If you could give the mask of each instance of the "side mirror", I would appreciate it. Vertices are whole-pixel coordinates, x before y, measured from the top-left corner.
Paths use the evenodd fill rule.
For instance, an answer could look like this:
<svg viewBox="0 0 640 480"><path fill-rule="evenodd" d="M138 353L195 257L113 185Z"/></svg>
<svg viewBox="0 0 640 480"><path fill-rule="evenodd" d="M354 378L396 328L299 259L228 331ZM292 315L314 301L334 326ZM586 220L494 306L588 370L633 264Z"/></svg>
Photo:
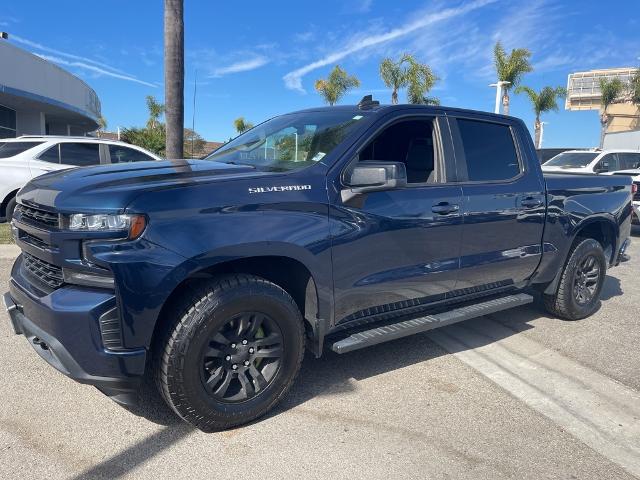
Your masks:
<svg viewBox="0 0 640 480"><path fill-rule="evenodd" d="M345 177L345 184L355 193L363 193L402 187L407 186L407 172L404 163L398 162L358 162Z"/></svg>
<svg viewBox="0 0 640 480"><path fill-rule="evenodd" d="M407 177L405 164L400 162L387 162L365 161L356 164L347 174L344 182L349 188L353 194L356 194L400 188L407 185Z"/></svg>

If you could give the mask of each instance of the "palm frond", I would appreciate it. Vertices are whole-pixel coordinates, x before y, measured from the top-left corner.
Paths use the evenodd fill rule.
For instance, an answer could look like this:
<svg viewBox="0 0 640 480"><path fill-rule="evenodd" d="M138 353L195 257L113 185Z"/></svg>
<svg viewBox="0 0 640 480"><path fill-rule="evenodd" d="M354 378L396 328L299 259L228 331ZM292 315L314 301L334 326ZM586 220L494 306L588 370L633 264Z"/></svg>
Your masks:
<svg viewBox="0 0 640 480"><path fill-rule="evenodd" d="M530 62L531 52L527 49L522 48L512 49L510 54L507 54L499 40L494 47L494 63L497 76L499 81L509 82L505 87L507 90L518 87L525 73L533 72L533 68Z"/></svg>

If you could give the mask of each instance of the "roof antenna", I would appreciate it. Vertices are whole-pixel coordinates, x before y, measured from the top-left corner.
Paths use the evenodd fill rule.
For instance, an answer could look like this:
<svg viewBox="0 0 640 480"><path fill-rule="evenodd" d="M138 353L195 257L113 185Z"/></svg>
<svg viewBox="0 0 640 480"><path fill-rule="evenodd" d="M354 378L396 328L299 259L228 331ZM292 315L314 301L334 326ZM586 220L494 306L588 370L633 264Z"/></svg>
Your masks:
<svg viewBox="0 0 640 480"><path fill-rule="evenodd" d="M359 109L363 110L364 109L369 109L375 106L376 106L380 105L380 101L374 100L371 94L368 95L365 95L360 101L358 104Z"/></svg>

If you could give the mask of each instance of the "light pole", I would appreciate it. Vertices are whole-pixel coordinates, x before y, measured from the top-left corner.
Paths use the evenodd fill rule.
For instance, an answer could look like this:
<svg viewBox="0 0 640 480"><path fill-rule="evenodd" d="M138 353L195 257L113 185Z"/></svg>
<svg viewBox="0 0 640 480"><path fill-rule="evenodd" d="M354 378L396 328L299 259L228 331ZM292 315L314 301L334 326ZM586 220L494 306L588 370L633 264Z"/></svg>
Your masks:
<svg viewBox="0 0 640 480"><path fill-rule="evenodd" d="M540 122L540 135L538 144L536 148L540 149L541 148L542 148L543 141L544 127L548 122Z"/></svg>
<svg viewBox="0 0 640 480"><path fill-rule="evenodd" d="M502 96L503 90L503 86L510 85L511 83L512 82L504 81L499 81L496 83L488 85L491 87L495 87L496 89L496 93L495 106L494 113L499 114L500 112L500 101Z"/></svg>

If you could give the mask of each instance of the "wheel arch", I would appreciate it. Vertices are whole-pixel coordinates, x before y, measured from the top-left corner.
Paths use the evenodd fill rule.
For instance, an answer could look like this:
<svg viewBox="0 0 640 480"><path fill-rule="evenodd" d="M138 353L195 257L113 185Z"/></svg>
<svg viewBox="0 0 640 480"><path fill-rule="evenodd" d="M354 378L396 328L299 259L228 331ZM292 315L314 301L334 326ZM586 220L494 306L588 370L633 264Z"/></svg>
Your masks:
<svg viewBox="0 0 640 480"><path fill-rule="evenodd" d="M6 217L6 209L8 204L11 199L15 197L20 189L19 187L13 189L6 194L4 198L0 204L0 217Z"/></svg>
<svg viewBox="0 0 640 480"><path fill-rule="evenodd" d="M325 329L324 323L319 314L319 293L316 281L310 269L300 260L290 257L278 255L260 255L255 256L236 258L218 262L193 271L184 277L174 288L163 303L152 335L151 346L155 348L157 340L162 337L161 333L171 319L167 318L167 313L180 299L184 291L190 288L190 283L213 278L226 274L249 274L263 278L281 287L291 296L298 307L304 320L307 338L312 341L310 346L316 354L321 345L317 349L318 341L322 341Z"/></svg>
<svg viewBox="0 0 640 480"><path fill-rule="evenodd" d="M553 295L556 291L565 265L578 238L591 238L597 241L601 244L608 262L610 265L614 258L617 246L616 241L620 230L614 220L606 216L597 216L586 219L575 227L570 235L567 236L567 242L568 246L564 254L562 262L557 272L552 281L548 284L544 290L545 294Z"/></svg>
<svg viewBox="0 0 640 480"><path fill-rule="evenodd" d="M576 226L571 241L571 247L575 242L577 238L591 238L599 242L602 246L609 263L613 262L615 255L617 244L617 239L619 232L618 226L615 221L607 216L600 216L591 218L585 220Z"/></svg>

